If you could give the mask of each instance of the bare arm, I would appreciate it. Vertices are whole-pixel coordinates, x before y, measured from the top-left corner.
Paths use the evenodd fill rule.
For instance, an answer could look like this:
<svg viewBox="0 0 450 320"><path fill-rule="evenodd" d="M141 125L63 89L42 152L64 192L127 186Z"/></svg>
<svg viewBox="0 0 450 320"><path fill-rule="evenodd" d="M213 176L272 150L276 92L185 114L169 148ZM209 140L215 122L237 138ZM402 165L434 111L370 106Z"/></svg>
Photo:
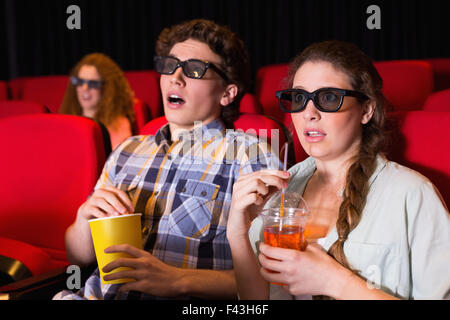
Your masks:
<svg viewBox="0 0 450 320"><path fill-rule="evenodd" d="M269 288L268 283L261 275L259 271L260 266L257 260L257 257L254 253L249 240L248 237L245 239L233 239L236 241L230 241L230 245L232 253L233 262L235 273L237 289L239 293L239 298L242 300L264 300L269 298Z"/></svg>
<svg viewBox="0 0 450 320"><path fill-rule="evenodd" d="M269 299L269 289L268 282L261 275L259 271L260 267L255 254L252 248L248 235L249 228L252 221L260 210L264 198L270 194L269 187L271 186L281 189L284 187L289 174L281 171L271 170L264 170L241 176L234 185L233 192L233 197L227 227L227 238L229 242L232 253L233 265L240 299Z"/></svg>
<svg viewBox="0 0 450 320"><path fill-rule="evenodd" d="M65 236L66 254L70 263L81 265L86 265L95 261L95 254L88 220L90 219L123 214L130 212L134 212L131 202L126 194L122 191L114 187L105 187L95 191L87 201L80 206L75 222L67 229Z"/></svg>
<svg viewBox="0 0 450 320"><path fill-rule="evenodd" d="M119 258L113 261L104 267L103 270L106 274L119 267L127 267L132 269L109 274L104 276L104 280L111 280L123 278L131 278L137 280L125 284L120 287L119 291L124 292L133 290L143 292L151 295L165 297L193 296L208 299L231 299L236 298L236 284L233 270L216 270L180 268L169 265L161 261L148 252L134 247L128 244L111 246L104 251L108 253L117 252L124 252L131 256L131 258Z"/></svg>
<svg viewBox="0 0 450 320"><path fill-rule="evenodd" d="M178 282L176 290L184 296L193 296L205 299L236 299L237 295L236 282L233 270L224 270L224 271L200 269L180 269L182 276Z"/></svg>
<svg viewBox="0 0 450 320"><path fill-rule="evenodd" d="M397 300L399 299L381 290L377 289L373 287L369 287L365 281L351 272L342 271L342 275L338 280L336 279L334 287L332 291L330 291L330 296L331 296L338 300Z"/></svg>
<svg viewBox="0 0 450 320"><path fill-rule="evenodd" d="M262 275L267 281L286 283L285 289L292 295L301 295L305 294L329 296L339 300L347 300L396 299L396 298L380 290L368 286L366 281L356 275L348 269L340 264L330 256L319 246L315 244L308 245L306 251L300 251L289 249L271 247L261 243L259 260L263 268L261 271ZM277 273L269 272L268 269L278 272Z"/></svg>

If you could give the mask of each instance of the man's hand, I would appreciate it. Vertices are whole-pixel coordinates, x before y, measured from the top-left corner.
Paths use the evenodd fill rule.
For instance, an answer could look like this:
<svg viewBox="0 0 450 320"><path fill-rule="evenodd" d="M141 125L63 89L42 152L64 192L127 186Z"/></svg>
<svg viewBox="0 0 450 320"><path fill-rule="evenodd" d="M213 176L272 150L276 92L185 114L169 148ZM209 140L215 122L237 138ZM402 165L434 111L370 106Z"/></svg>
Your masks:
<svg viewBox="0 0 450 320"><path fill-rule="evenodd" d="M109 281L124 278L131 278L137 281L126 283L120 287L119 292L133 291L137 291L152 295L166 297L175 297L182 294L179 284L183 277L184 269L173 267L162 262L146 251L137 248L127 244L110 246L105 249L105 253L124 252L133 258L119 258L106 265L103 269L103 272L107 273L119 267L127 267L133 269L110 274L104 276L104 280Z"/></svg>

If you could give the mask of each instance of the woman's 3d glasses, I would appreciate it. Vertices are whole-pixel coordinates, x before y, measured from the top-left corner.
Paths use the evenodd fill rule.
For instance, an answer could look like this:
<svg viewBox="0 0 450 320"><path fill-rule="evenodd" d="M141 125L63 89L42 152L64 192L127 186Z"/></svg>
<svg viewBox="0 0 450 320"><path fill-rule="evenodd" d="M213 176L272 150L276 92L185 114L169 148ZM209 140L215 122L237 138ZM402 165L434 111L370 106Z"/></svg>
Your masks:
<svg viewBox="0 0 450 320"><path fill-rule="evenodd" d="M318 110L324 112L337 112L341 107L345 96L352 96L364 100L370 99L364 94L357 91L334 88L321 88L310 93L302 89L291 89L281 90L276 92L276 96L278 99L280 107L284 112L292 113L299 112L305 109L308 102L311 99Z"/></svg>
<svg viewBox="0 0 450 320"><path fill-rule="evenodd" d="M73 76L71 76L70 79L71 83L75 86L82 86L86 83L89 89L99 89L102 87L103 83L102 81L98 80L88 80Z"/></svg>

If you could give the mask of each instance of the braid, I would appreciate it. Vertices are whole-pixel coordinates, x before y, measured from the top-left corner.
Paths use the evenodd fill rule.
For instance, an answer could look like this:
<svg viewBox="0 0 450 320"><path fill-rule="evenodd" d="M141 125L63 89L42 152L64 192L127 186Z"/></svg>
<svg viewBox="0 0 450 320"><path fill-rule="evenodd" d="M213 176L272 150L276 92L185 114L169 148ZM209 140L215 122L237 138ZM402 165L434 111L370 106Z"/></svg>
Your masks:
<svg viewBox="0 0 450 320"><path fill-rule="evenodd" d="M338 238L328 250L328 254L332 256L335 260L358 276L358 270L353 270L345 255L344 248L344 244L350 232L355 229L361 220L362 214L369 188L369 180L376 167L376 157L380 149L382 137L372 133L378 130L377 126L370 122L363 130L363 136L360 151L352 165L349 168L346 179L346 184L343 195L343 200L340 206L336 226ZM327 300L332 298L320 295L312 297L315 299L320 300Z"/></svg>
<svg viewBox="0 0 450 320"><path fill-rule="evenodd" d="M328 252L333 257L346 268L352 269L348 262L344 253L344 244L350 232L356 228L360 221L365 202L369 188L369 179L375 170L376 164L377 148L375 144L379 143L374 135L367 137L373 139L364 139L364 134L360 150L355 161L349 168L346 179L346 184L343 195L343 200L339 209L338 218L336 223L336 227L338 235L338 239L330 248Z"/></svg>

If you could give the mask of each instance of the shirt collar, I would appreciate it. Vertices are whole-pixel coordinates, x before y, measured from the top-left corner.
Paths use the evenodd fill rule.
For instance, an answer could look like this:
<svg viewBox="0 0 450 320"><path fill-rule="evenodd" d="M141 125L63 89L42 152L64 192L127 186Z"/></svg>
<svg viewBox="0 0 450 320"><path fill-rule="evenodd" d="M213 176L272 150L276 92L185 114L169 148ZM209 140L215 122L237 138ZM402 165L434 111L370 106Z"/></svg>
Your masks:
<svg viewBox="0 0 450 320"><path fill-rule="evenodd" d="M205 125L201 125L201 121L195 122L193 129L189 131L185 131L178 135L177 136L177 140L183 141L188 139L193 140L199 139L198 141L204 142L209 140L219 135L225 135L225 126L223 122L218 118L209 123ZM155 141L158 146L164 143L171 144L171 132L168 123L160 128L157 132L155 136Z"/></svg>

